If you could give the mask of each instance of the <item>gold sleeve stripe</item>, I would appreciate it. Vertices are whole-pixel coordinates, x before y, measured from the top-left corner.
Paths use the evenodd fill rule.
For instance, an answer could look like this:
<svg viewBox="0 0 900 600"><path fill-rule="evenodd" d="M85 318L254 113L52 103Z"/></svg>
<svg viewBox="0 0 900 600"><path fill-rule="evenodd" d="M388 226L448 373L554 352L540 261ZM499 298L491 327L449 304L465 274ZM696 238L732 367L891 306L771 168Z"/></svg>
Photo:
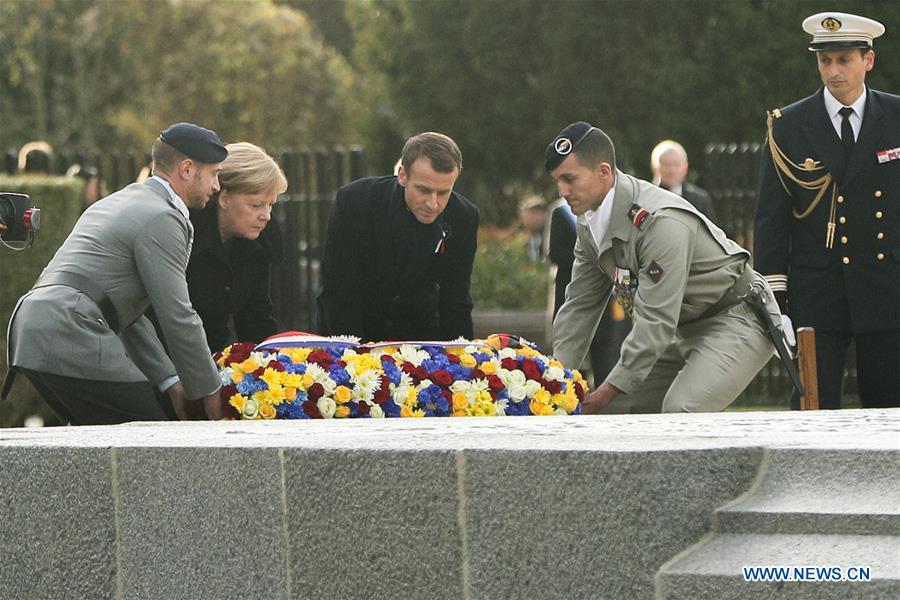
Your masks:
<svg viewBox="0 0 900 600"><path fill-rule="evenodd" d="M787 275L778 274L776 275L766 275L765 278L769 284L773 292L787 291Z"/></svg>

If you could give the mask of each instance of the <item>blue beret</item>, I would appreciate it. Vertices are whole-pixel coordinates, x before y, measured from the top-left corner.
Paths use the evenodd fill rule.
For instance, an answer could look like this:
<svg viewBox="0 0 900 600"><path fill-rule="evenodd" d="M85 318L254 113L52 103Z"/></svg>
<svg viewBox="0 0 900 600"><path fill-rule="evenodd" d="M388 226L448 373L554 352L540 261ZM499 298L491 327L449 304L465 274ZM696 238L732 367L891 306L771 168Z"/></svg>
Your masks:
<svg viewBox="0 0 900 600"><path fill-rule="evenodd" d="M569 154L573 152L589 133L595 128L587 122L579 121L569 125L561 131L547 147L545 154L545 170L549 172L557 168L565 159Z"/></svg>
<svg viewBox="0 0 900 600"><path fill-rule="evenodd" d="M214 131L189 123L175 123L159 134L160 139L189 157L201 163L210 164L216 164L221 162L227 157L228 152L218 136Z"/></svg>

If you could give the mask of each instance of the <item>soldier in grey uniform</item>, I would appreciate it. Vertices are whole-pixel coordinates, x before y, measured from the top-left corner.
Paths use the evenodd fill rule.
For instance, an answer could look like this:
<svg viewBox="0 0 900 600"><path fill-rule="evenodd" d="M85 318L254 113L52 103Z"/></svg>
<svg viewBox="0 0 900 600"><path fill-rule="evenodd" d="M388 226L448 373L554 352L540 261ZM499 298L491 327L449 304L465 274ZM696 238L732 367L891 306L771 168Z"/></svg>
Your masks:
<svg viewBox="0 0 900 600"><path fill-rule="evenodd" d="M597 389L587 395L584 412L687 412L720 411L731 403L774 354L772 329L766 329L780 313L765 280L750 267L750 254L725 236L723 232L683 198L617 170L613 143L601 130L581 121L566 127L547 147L545 166L557 182L559 192L577 216L577 238L572 280L566 291L566 299L554 322L554 354L564 365L581 365L606 304L614 293L631 314L635 325L623 344L617 365ZM756 312L744 299L756 298Z"/></svg>
<svg viewBox="0 0 900 600"><path fill-rule="evenodd" d="M74 424L109 424L138 420L161 420L176 416L183 419L203 413L201 398L211 419L224 416L218 373L207 348L202 323L190 302L185 272L194 235L187 208L202 208L212 194L219 191L218 169L228 152L214 132L189 123L177 123L161 133L152 148L153 176L144 183L135 183L89 206L32 288L19 302L9 324L8 345L10 372L0 397L8 391L15 371L23 372L62 421ZM144 311L153 306L171 355L170 360Z"/></svg>

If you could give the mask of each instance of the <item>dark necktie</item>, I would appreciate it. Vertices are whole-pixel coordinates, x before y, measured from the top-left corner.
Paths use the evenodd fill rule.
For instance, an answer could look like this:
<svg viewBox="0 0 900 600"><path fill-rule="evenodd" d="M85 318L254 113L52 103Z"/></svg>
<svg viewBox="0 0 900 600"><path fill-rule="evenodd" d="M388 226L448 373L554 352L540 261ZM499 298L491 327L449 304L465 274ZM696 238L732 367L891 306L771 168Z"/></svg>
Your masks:
<svg viewBox="0 0 900 600"><path fill-rule="evenodd" d="M850 115L854 112L852 108L848 107L843 107L838 111L842 118L841 135L842 144L844 149L845 158L849 158L850 155L855 144L853 129L850 120Z"/></svg>

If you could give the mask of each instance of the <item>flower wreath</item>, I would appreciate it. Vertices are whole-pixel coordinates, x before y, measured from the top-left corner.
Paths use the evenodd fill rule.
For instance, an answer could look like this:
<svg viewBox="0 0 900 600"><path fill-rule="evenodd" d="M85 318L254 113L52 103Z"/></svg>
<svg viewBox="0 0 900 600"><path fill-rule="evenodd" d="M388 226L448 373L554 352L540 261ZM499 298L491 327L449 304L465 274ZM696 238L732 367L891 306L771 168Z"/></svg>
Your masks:
<svg viewBox="0 0 900 600"><path fill-rule="evenodd" d="M236 343L213 356L220 371L223 396L234 410L233 417L247 419L288 419L451 416L554 415L580 414L586 386L581 374L540 353L534 345L517 337L497 333L484 340L443 342L390 342L360 345L355 338L314 336L297 331L271 337L259 345Z"/></svg>

